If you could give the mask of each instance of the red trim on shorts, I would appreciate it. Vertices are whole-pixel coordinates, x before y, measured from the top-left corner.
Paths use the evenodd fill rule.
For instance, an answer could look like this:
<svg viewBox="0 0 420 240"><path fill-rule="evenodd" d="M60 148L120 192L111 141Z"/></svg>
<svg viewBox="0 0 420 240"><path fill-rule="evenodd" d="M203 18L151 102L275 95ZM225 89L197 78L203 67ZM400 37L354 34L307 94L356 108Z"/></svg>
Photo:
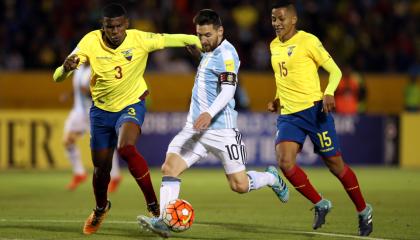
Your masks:
<svg viewBox="0 0 420 240"><path fill-rule="evenodd" d="M342 153L339 151L337 151L336 155L332 156L335 157L342 156Z"/></svg>
<svg viewBox="0 0 420 240"><path fill-rule="evenodd" d="M335 155L331 156L328 157L337 157L342 156L342 153L339 151L337 151ZM323 160L324 158L324 161L327 157L321 156ZM321 155L319 152L316 154Z"/></svg>

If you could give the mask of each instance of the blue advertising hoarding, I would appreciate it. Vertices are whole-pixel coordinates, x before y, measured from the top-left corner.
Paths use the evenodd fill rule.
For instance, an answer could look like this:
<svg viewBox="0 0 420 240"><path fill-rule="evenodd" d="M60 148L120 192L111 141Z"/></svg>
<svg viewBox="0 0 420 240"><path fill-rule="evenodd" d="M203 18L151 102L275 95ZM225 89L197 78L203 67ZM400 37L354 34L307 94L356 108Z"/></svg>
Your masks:
<svg viewBox="0 0 420 240"><path fill-rule="evenodd" d="M343 116L335 115L334 119L342 150L343 156L346 162L352 165L367 165L390 164L397 163L398 149L398 138L397 134L398 124L398 118L394 117L361 115L351 116ZM238 116L238 128L243 134L247 152L247 166L264 166L276 164L274 148L274 138L276 131L276 121L277 115L268 113L240 113ZM139 150L144 156L151 166L159 166L163 163L168 145L174 136L181 130L185 123L187 115L186 113L148 113L144 124L142 128L142 135L139 140L137 146ZM313 151L313 146L308 137L298 157L298 163L302 165L321 165L322 161L319 158ZM195 165L199 166L221 166L220 161L213 156L210 155Z"/></svg>

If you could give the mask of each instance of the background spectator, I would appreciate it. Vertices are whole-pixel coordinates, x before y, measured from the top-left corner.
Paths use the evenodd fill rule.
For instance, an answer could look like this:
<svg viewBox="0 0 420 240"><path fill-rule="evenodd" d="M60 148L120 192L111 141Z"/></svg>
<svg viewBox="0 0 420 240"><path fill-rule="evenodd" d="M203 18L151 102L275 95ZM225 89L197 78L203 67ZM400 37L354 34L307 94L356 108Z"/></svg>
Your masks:
<svg viewBox="0 0 420 240"><path fill-rule="evenodd" d="M415 75L410 75L410 78L408 83L404 90L404 98L405 110L409 112L416 112L420 110L420 88L418 85L416 80L417 76Z"/></svg>
<svg viewBox="0 0 420 240"><path fill-rule="evenodd" d="M420 20L420 2L405 0L392 1L388 0L341 0L337 1L327 0L301 0L296 2L300 17L298 29L308 30L320 38L337 62L348 63L355 71L372 72L406 72L415 62L415 52L419 52L420 40L417 27ZM5 0L0 2L0 60L0 69L12 70L31 69L51 69L61 64L64 59L84 34L101 26L97 21L101 8L110 0ZM201 1L185 0L146 0L140 1L125 0L119 1L128 8L132 27L147 31L172 33L176 32L195 33L192 18L196 11L203 8L212 8L221 14L226 32L231 34L226 36L237 48L242 61L241 70L270 70L269 52L268 47L273 37L270 17L271 1L267 0L256 1L242 0L205 0ZM180 51L170 52L170 61L182 59L183 70L187 69L184 62L194 67L187 54ZM152 68L159 69L158 56L150 62Z"/></svg>
<svg viewBox="0 0 420 240"><path fill-rule="evenodd" d="M342 78L339 84L335 93L336 108L336 112L342 114L351 115L359 113L363 113L365 110L366 90L363 77L360 73L353 71L349 65L345 65L342 69Z"/></svg>

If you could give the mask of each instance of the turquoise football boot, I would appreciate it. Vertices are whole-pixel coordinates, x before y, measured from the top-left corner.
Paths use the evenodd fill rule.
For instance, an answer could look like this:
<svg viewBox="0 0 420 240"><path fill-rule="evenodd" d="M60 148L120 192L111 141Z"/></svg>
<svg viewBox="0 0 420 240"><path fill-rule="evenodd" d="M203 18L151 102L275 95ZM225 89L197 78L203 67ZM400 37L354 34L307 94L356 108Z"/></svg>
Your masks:
<svg viewBox="0 0 420 240"><path fill-rule="evenodd" d="M275 184L271 186L272 189L281 202L285 203L288 201L289 197L289 192L288 188L286 184L279 174L277 168L273 166L269 166L265 171L273 175L276 179L276 180Z"/></svg>

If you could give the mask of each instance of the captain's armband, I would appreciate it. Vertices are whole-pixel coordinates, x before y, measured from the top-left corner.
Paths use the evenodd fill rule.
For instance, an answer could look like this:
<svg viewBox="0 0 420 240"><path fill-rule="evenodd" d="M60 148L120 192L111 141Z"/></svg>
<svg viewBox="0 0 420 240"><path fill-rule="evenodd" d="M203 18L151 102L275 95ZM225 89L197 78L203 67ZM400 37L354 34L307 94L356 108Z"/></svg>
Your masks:
<svg viewBox="0 0 420 240"><path fill-rule="evenodd" d="M226 84L236 86L237 80L236 74L232 72L224 72L219 75L218 80L221 85L224 84Z"/></svg>

